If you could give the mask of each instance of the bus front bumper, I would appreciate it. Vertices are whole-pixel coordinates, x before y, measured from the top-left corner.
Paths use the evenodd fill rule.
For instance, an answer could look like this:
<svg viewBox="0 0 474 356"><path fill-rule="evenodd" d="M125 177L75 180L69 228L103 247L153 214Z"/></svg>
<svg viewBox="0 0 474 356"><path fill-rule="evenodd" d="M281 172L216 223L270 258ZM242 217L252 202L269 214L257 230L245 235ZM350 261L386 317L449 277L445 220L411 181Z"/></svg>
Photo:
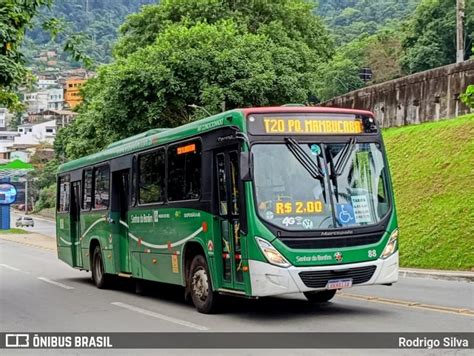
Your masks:
<svg viewBox="0 0 474 356"><path fill-rule="evenodd" d="M367 282L353 285L358 286L380 284L388 284L396 282L398 278L399 255L397 250L393 255L386 259L380 259L371 261L340 265L305 267L298 267L292 266L288 268L282 268L261 261L249 260L249 269L251 281L252 296L266 296L322 290L326 288L311 288L306 286L299 275L300 272L315 271L329 271L344 270L367 266L377 266L372 276Z"/></svg>

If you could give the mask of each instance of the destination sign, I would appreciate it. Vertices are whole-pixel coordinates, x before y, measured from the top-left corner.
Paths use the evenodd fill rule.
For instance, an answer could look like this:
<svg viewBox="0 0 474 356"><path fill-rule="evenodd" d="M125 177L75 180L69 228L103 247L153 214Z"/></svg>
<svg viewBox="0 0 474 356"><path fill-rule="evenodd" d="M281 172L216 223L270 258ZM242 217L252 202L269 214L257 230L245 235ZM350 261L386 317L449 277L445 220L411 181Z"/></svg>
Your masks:
<svg viewBox="0 0 474 356"><path fill-rule="evenodd" d="M361 118L352 115L345 117L336 117L332 118L328 116L304 115L303 117L297 116L286 116L253 116L249 117L249 133L256 135L320 135L355 134L361 134L365 132L363 122Z"/></svg>

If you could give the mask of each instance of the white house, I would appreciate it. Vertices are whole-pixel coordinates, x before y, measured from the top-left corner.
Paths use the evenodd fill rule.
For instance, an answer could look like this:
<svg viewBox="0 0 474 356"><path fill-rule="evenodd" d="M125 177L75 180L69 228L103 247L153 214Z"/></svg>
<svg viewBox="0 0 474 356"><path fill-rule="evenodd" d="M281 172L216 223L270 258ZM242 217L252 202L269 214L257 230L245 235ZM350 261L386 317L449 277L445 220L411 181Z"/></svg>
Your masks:
<svg viewBox="0 0 474 356"><path fill-rule="evenodd" d="M14 139L20 135L17 131L7 131L3 130L5 131L0 131L0 163L4 163L9 161L11 159L11 155L12 147L14 143Z"/></svg>
<svg viewBox="0 0 474 356"><path fill-rule="evenodd" d="M42 143L48 143L53 144L56 133L56 120L51 120L42 123L34 124L26 124L18 126L18 130L19 136L15 137L14 142L15 145L36 145Z"/></svg>
<svg viewBox="0 0 474 356"><path fill-rule="evenodd" d="M7 125L7 116L8 110L5 108L0 108L0 130L5 130Z"/></svg>
<svg viewBox="0 0 474 356"><path fill-rule="evenodd" d="M48 92L48 101L47 105L49 110L62 110L64 105L64 91L61 87L61 89L49 89Z"/></svg>
<svg viewBox="0 0 474 356"><path fill-rule="evenodd" d="M38 79L36 86L40 89L45 89L53 86L57 86L58 85L58 81L54 79Z"/></svg>
<svg viewBox="0 0 474 356"><path fill-rule="evenodd" d="M27 106L27 111L30 113L38 113L43 111L47 109L48 107L48 91L38 91L40 92L36 92L28 93L24 94L24 101Z"/></svg>

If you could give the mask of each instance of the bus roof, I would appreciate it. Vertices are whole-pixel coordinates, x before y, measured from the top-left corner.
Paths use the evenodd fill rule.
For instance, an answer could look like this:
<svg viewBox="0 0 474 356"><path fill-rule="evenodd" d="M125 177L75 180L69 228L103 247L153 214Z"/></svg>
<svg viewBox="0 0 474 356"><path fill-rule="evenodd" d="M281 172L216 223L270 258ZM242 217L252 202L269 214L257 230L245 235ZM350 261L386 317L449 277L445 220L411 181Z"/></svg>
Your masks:
<svg viewBox="0 0 474 356"><path fill-rule="evenodd" d="M58 169L59 174L65 172L97 164L118 157L148 149L153 147L171 142L185 139L189 137L221 127L230 126L236 126L243 130L245 126L245 122L244 118L249 114L277 113L296 113L300 112L309 113L334 113L351 114L373 116L372 112L361 110L326 107L275 106L271 107L256 107L252 108L236 109L224 112L171 129L152 129L140 134L117 141L108 145L104 150L60 165Z"/></svg>
<svg viewBox="0 0 474 356"><path fill-rule="evenodd" d="M273 113L277 112L282 113L326 113L351 114L367 116L373 116L372 112L364 110L342 108L330 107L306 106L303 107L299 106L274 106L272 107L262 107L246 108L241 110L246 117L249 114L258 114Z"/></svg>

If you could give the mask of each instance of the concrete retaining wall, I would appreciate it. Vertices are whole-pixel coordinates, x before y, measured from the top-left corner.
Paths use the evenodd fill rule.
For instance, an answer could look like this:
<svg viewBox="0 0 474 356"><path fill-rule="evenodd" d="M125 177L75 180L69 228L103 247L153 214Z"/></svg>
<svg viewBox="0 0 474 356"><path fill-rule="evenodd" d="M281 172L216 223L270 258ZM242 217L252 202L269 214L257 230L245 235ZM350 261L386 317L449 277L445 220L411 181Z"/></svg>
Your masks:
<svg viewBox="0 0 474 356"><path fill-rule="evenodd" d="M323 106L330 106L361 109L373 111L382 127L402 126L409 124L415 124L428 121L436 121L443 118L454 117L471 112L459 99L459 95L464 92L467 86L474 83L474 59L460 63L448 65L357 90L335 98L321 104Z"/></svg>

